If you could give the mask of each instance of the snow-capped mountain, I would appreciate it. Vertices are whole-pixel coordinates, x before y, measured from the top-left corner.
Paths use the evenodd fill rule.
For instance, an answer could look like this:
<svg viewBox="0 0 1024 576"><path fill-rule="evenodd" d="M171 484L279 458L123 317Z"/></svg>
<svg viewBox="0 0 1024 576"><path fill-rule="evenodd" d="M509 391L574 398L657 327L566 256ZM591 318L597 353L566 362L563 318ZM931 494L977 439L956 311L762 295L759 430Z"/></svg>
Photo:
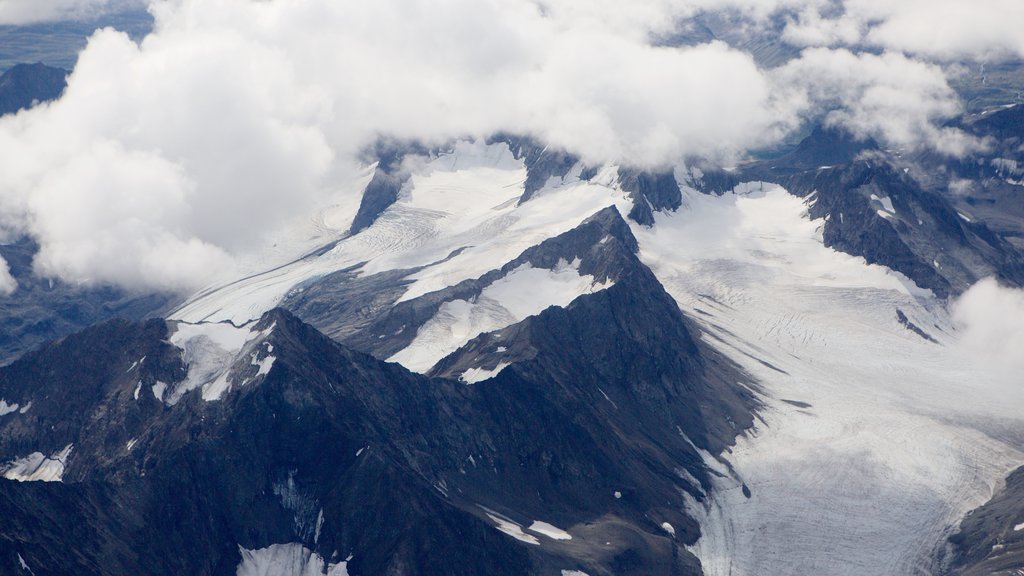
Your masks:
<svg viewBox="0 0 1024 576"><path fill-rule="evenodd" d="M108 322L45 346L0 370L0 452L2 456L0 566L42 573L366 574L399 573L592 574L907 574L973 563L992 528L970 519L947 553L944 540L1023 461L1019 387L966 350L948 304L975 281L990 274L1020 285L1020 253L1012 242L919 183L883 151L819 130L789 157L728 172L685 167L661 174L614 166L591 167L522 138L458 143L443 151L391 145L370 176L357 223L340 227L324 246L279 266L200 291L171 312L169 321ZM1019 514L1011 497L991 505Z"/></svg>
<svg viewBox="0 0 1024 576"><path fill-rule="evenodd" d="M275 244L240 258L234 276L185 295L52 280L33 268L40 245L30 236L5 237L0 253L14 288L0 302L0 574L373 575L377 574L704 575L1016 574L1024 569L1024 388L1014 333L998 323L1024 307L1015 289L1024 288L1024 104L986 108L978 102L1005 97L1013 85L988 87L986 77L962 76L972 112L941 125L978 144L961 155L880 143L825 120L797 144L728 168L702 158L659 169L588 160L533 137L504 132L440 145L386 137L369 147L347 197L300 222ZM721 15L701 14L689 26L657 39L659 46L745 46L754 64L781 68L806 54L782 38L797 21L777 16L752 31ZM58 98L67 73L37 64L15 67L0 77L0 116ZM314 90L297 100L295 117L316 109L323 94ZM270 132L307 144L308 131ZM1020 76L1012 62L993 69ZM143 129L128 123L127 142Z"/></svg>

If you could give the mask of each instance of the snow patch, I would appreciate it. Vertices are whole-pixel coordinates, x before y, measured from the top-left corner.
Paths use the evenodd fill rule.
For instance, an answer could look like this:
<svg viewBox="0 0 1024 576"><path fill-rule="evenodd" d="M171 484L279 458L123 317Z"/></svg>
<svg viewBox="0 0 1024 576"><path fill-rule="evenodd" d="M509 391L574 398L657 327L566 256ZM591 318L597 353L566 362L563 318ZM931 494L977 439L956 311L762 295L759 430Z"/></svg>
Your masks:
<svg viewBox="0 0 1024 576"><path fill-rule="evenodd" d="M16 412L19 408L19 404L9 404L4 400L0 398L0 416L4 416Z"/></svg>
<svg viewBox="0 0 1024 576"><path fill-rule="evenodd" d="M511 364L507 362L501 362L493 369L489 370L481 368L471 368L460 375L459 380L467 384L475 384L487 380L496 376Z"/></svg>
<svg viewBox="0 0 1024 576"><path fill-rule="evenodd" d="M34 573L22 557L19 552L17 555L18 557L19 564L22 570L27 571L34 576Z"/></svg>
<svg viewBox="0 0 1024 576"><path fill-rule="evenodd" d="M1024 523L1020 523L1020 524L1015 525L1013 529L1016 533L1018 531L1024 530Z"/></svg>
<svg viewBox="0 0 1024 576"><path fill-rule="evenodd" d="M444 303L433 318L419 328L413 343L388 359L416 372L425 373L439 361L481 334L501 329L541 312L551 306L564 307L581 295L604 290L613 285L612 280L602 283L596 282L593 276L579 274L579 259L572 262L561 261L552 269L534 268L528 264L522 265L485 287L474 301L456 300ZM487 379L486 374L477 374L462 378L469 383L471 378Z"/></svg>
<svg viewBox="0 0 1024 576"><path fill-rule="evenodd" d="M195 324L178 322L170 339L171 343L182 351L183 360L188 365L188 373L185 380L177 384L163 400L169 405L175 405L186 393L202 387L202 398L207 401L219 400L232 386L231 369L245 351L252 349L253 343L265 339L273 331L274 325L260 332L247 325L239 327L228 322ZM250 359L251 364L259 367L257 376L268 374L276 358L269 356L270 346L268 342L268 355L261 360L254 351Z"/></svg>
<svg viewBox="0 0 1024 576"><path fill-rule="evenodd" d="M61 482L68 456L74 447L70 444L63 449L54 453L48 457L38 451L26 457L17 459L0 466L4 478L24 482L34 481L53 482Z"/></svg>
<svg viewBox="0 0 1024 576"><path fill-rule="evenodd" d="M548 523L540 521L534 521L528 528L529 531L546 536L547 537L556 540L571 540L572 536L567 532L556 527Z"/></svg>
<svg viewBox="0 0 1024 576"><path fill-rule="evenodd" d="M674 537L676 533L674 528L671 524L667 522L663 522L660 527L666 532L672 536Z"/></svg>
<svg viewBox="0 0 1024 576"><path fill-rule="evenodd" d="M539 539L523 532L522 527L508 519L494 513L487 512L486 515L495 523L498 530L522 542L535 545L540 545Z"/></svg>
<svg viewBox="0 0 1024 576"><path fill-rule="evenodd" d="M168 387L166 383L158 381L152 386L151 390L155 398L159 401L164 401L165 394Z"/></svg>
<svg viewBox="0 0 1024 576"><path fill-rule="evenodd" d="M327 564L322 557L298 543L272 545L266 548L251 550L238 546L242 559L236 570L236 576L325 576L348 576L347 569L347 561L336 564Z"/></svg>
<svg viewBox="0 0 1024 576"><path fill-rule="evenodd" d="M891 200L888 196L880 197L872 193L870 197L872 204L880 206L882 211L883 210L891 216L897 214L894 208Z"/></svg>

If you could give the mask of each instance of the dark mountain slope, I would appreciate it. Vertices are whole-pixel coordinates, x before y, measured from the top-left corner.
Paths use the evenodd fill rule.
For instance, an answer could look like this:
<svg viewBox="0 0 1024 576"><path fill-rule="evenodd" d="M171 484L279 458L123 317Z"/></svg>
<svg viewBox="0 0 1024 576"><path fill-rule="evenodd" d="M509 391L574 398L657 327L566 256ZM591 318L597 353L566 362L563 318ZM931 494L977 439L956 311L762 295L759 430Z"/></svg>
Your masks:
<svg viewBox="0 0 1024 576"><path fill-rule="evenodd" d="M157 399L154 388L183 379L187 369L163 322L110 322L57 342L0 370L0 397L30 409L0 416L0 460L8 462L34 451L50 455L72 443L61 483L0 481L0 515L13 520L0 526L0 571L15 570L23 559L36 574L233 574L242 559L238 546L250 550L297 542L332 563L348 559L349 574L559 574L561 569L582 569L591 574L697 574L697 561L677 544L696 539L697 525L685 515L683 492L703 499L709 473L696 448L679 433L684 430L699 445L722 446L733 436L720 433L729 424L688 421L728 414L740 430L749 420L750 397L708 376L725 374L725 364L713 368L686 332L678 308L644 308L662 298L657 294L610 300L584 295L568 310L551 309L537 318L538 326L564 322L585 332L582 339L529 340L538 349L533 359L497 378L470 387L453 379L426 378L339 345L283 311L272 311L253 330L255 340L230 370L231 391L216 401L205 401L195 390L170 407ZM598 360L594 372L569 379L589 354L606 352L617 346L637 362L618 371ZM585 350L600 339L597 312L611 306L613 315L639 319L609 327L603 349ZM556 540L527 529L537 519L571 531L573 540ZM524 543L496 529L499 518L513 526L538 544ZM723 391L734 405L715 407L705 405ZM273 356L270 372L257 374L257 363ZM676 528L675 540L661 525L664 521ZM650 417L643 412L668 402ZM729 373L731 387L743 375Z"/></svg>
<svg viewBox="0 0 1024 576"><path fill-rule="evenodd" d="M57 99L63 91L66 85L67 71L39 63L35 64L19 64L12 67L0 76L0 115L15 113L22 109L29 108L39 102L45 102Z"/></svg>

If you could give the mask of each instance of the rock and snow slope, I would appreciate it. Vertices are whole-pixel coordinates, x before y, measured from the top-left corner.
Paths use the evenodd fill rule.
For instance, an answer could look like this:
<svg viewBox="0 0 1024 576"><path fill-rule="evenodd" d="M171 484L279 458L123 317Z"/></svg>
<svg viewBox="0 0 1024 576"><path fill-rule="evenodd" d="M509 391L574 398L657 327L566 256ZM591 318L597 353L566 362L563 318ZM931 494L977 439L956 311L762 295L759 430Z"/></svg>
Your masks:
<svg viewBox="0 0 1024 576"><path fill-rule="evenodd" d="M1024 390L1003 384L986 366L958 349L956 332L942 304L899 274L823 247L820 221L810 221L804 202L773 185L759 185L717 197L690 192L677 214L660 214L653 229L637 231L643 258L683 308L700 322L706 339L758 377L768 397L759 425L725 458L734 473L718 481L710 504L693 505L702 516L704 535L695 548L707 574L927 574L937 569L931 564L948 531L968 511L984 502L1010 469L1024 461L1019 444L1003 441L1007 430L1024 430L1018 407L1024 404ZM899 322L899 313L939 343L928 341ZM750 497L743 495L741 481L749 487Z"/></svg>
<svg viewBox="0 0 1024 576"><path fill-rule="evenodd" d="M74 442L68 468L71 479L135 473L137 460L160 463L163 452L146 419L162 419L176 450L191 451L188 435L234 438L236 424L256 430L268 417L285 432L246 447L255 463L282 437L296 442L330 423L331 445L345 445L345 453L331 456L371 505L356 509L343 499L320 509L284 503L295 518L253 536L246 532L253 517L267 527L278 511L228 512L235 540L216 556L255 573L277 565L294 574L337 567L355 575L423 556L389 556L386 547L410 537L437 544L446 538L379 524L375 514L395 501L376 487L416 486L409 498L440 514L444 531L471 528L484 544L479 567L500 556L546 569L593 574L697 570L686 544L708 574L932 574L944 538L966 512L984 502L1008 471L1024 462L1023 391L1007 383L961 343L945 302L898 272L825 247L826 215L812 220L817 194L800 198L773 184L749 181L720 196L670 188L695 176L693 169L650 176L611 166L594 170L560 159L564 175L545 173L545 184L528 187L529 167L503 143L463 143L409 173L394 202L348 237L287 265L204 291L175 311L176 332L157 322L130 329L158 333L120 345L116 324L80 338L86 375L78 408L107 409L134 427L130 438L109 427L83 436L91 421L63 421L44 442L12 455L55 453ZM0 374L4 406L27 405L47 418L60 412L56 399L34 397L29 383L47 364L37 355ZM296 463L271 460L272 473L231 468L250 495L279 492L260 484L269 477L316 475L322 452ZM249 323L281 304L347 347L337 347L292 320L283 334ZM35 423L5 408L6 443L21 447ZM869 215L884 223L908 213L895 195L878 195ZM325 500L339 497L331 482L310 484ZM734 438L752 424L750 408L759 407L759 422L729 450ZM252 419L235 412L241 397L253 402ZM427 374L429 380L350 349ZM211 417L178 423L188 409ZM354 547L361 550L349 564L336 564ZM372 516L377 536L361 529ZM369 462L377 477L359 472ZM296 419L277 421L286 408ZM628 225L619 214L638 214Z"/></svg>
<svg viewBox="0 0 1024 576"><path fill-rule="evenodd" d="M807 216L816 195L802 199L768 183L745 183L724 196L705 195L686 188L680 210L656 213L653 226L632 225L641 245L641 256L680 305L704 330L703 340L743 366L764 385L768 404L758 428L727 457L729 473L720 480L710 504L695 505L693 512L703 516L705 535L695 548L709 574L853 574L886 574L928 571L944 536L967 511L981 504L1010 469L1024 461L1019 444L1003 442L992 421L1020 431L1017 391L996 385L984 365L958 348L956 330L942 301L901 274L823 246L824 220ZM575 169L520 203L526 172L504 144L461 144L411 176L395 203L362 233L343 240L321 256L214 291L187 304L175 314L179 319L244 321L338 269L363 279L393 274L388 280L393 296L375 304L384 309L435 294L496 268L538 242L565 232L601 207L614 204L624 214L634 205L612 166L583 182ZM496 331L552 305L565 306L577 295L605 287L563 263L548 270L520 267L489 285L475 287L471 299L437 298L414 334L380 333L381 342L401 340L387 356L421 372L478 335ZM468 347L489 360L467 360L465 352L435 369L473 382L497 375L510 364L482 347L486 338ZM362 346L369 351L391 349L384 344ZM891 204L878 200L888 215Z"/></svg>

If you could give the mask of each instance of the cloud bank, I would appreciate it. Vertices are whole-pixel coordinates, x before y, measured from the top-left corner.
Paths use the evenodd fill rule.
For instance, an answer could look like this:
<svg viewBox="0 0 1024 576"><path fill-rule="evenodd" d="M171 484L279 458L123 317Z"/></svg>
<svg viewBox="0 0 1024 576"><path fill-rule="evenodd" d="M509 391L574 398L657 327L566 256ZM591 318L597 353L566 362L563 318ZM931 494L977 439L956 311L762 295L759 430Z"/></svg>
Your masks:
<svg viewBox="0 0 1024 576"><path fill-rule="evenodd" d="M1024 374L1024 319L1024 290L1001 286L995 279L989 278L975 284L957 300L952 305L953 318L959 325L961 336L960 345L969 352L985 360L1005 382L1019 388Z"/></svg>
<svg viewBox="0 0 1024 576"><path fill-rule="evenodd" d="M140 8L146 5L146 0L1 0L0 5L0 25L19 25L66 20L91 19L107 13L120 11L131 8Z"/></svg>
<svg viewBox="0 0 1024 576"><path fill-rule="evenodd" d="M388 0L368 3L327 0L158 0L151 5L156 29L138 45L114 29L97 31L82 54L61 100L0 121L0 231L7 237L28 233L42 246L34 266L38 273L86 283L113 283L133 288L191 290L232 272L233 264L321 206L357 202L360 191L355 185L358 153L381 136L437 143L460 137L483 137L499 131L527 134L589 160L659 168L688 157L733 158L748 149L772 145L807 119L819 119L904 147L928 144L956 155L976 144L935 124L960 112L942 69L899 53L868 54L832 47L811 48L778 69L760 69L751 54L717 41L686 47L663 46L656 42L696 15L717 9L746 14L750 26L762 26L781 13L818 14L820 20L834 19L822 3L809 0L647 0L629 3L608 0ZM108 0L69 0L49 7L67 15L112 5ZM5 5L8 20L30 3ZM870 38L873 28L856 27L860 38Z"/></svg>

